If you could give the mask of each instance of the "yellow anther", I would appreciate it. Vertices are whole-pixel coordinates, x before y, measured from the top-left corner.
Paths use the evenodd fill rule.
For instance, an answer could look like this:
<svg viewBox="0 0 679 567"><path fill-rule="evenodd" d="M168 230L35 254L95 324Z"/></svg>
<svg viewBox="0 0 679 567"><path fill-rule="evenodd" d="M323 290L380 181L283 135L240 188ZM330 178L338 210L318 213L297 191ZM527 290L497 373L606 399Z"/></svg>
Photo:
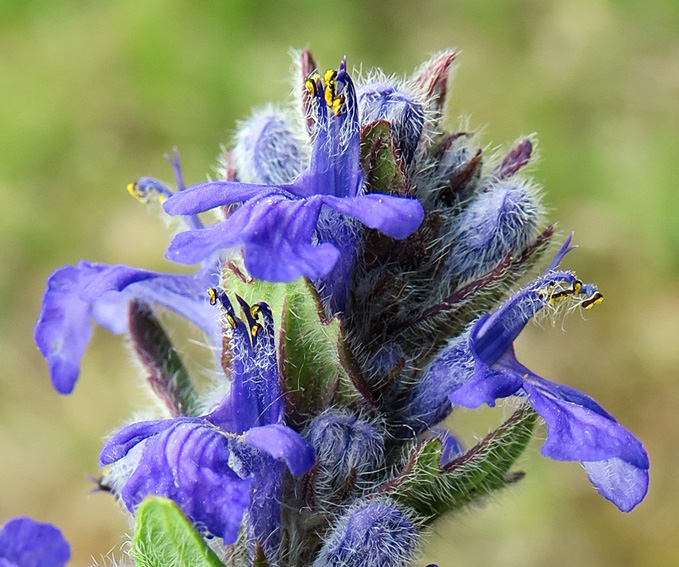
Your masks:
<svg viewBox="0 0 679 567"><path fill-rule="evenodd" d="M334 98L334 86L331 84L327 84L325 88L324 95L325 101L327 105L327 106L331 107L333 106Z"/></svg>
<svg viewBox="0 0 679 567"><path fill-rule="evenodd" d="M128 193L134 198L139 201L141 202L145 202L145 200L143 196L137 190L137 184L135 183L129 183L126 188Z"/></svg>
<svg viewBox="0 0 679 567"><path fill-rule="evenodd" d="M335 97L332 103L332 110L334 115L339 115L341 112L343 107L344 99L344 95L340 94L339 96Z"/></svg>
<svg viewBox="0 0 679 567"><path fill-rule="evenodd" d="M589 309L596 305L600 304L604 300L603 296L600 292L596 292L589 298L582 302L582 306L586 309Z"/></svg>
<svg viewBox="0 0 679 567"><path fill-rule="evenodd" d="M209 298L210 304L214 306L217 302L217 292L215 288L209 288L207 291Z"/></svg>
<svg viewBox="0 0 679 567"><path fill-rule="evenodd" d="M324 76L324 81L327 85L328 84L334 80L337 75L337 71L333 69L328 69L330 70L327 70Z"/></svg>
<svg viewBox="0 0 679 567"><path fill-rule="evenodd" d="M227 314L226 318L231 327L235 329L237 327L237 323L235 319L231 314Z"/></svg>
<svg viewBox="0 0 679 567"><path fill-rule="evenodd" d="M310 78L305 80L305 87L308 93L312 96L316 96L317 92L317 83L313 80Z"/></svg>
<svg viewBox="0 0 679 567"><path fill-rule="evenodd" d="M575 280L573 289L575 294L579 294L581 290L583 285L582 281L578 280Z"/></svg>
<svg viewBox="0 0 679 567"><path fill-rule="evenodd" d="M251 330L251 334L252 338L256 338L261 328L262 327L258 324L256 324L252 326Z"/></svg>
<svg viewBox="0 0 679 567"><path fill-rule="evenodd" d="M250 314L253 319L256 319L261 309L259 305L254 305L250 307Z"/></svg>
<svg viewBox="0 0 679 567"><path fill-rule="evenodd" d="M550 301L552 304L565 298L574 293L573 289L566 289L553 293L550 298Z"/></svg>
<svg viewBox="0 0 679 567"><path fill-rule="evenodd" d="M168 197L162 194L160 194L158 198L161 205L166 201Z"/></svg>

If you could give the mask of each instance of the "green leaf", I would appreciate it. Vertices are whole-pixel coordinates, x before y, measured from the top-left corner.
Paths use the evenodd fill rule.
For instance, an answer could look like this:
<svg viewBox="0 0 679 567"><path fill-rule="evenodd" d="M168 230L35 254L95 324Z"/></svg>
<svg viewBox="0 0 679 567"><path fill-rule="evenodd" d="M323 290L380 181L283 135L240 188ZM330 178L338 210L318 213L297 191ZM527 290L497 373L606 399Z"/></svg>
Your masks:
<svg viewBox="0 0 679 567"><path fill-rule="evenodd" d="M175 503L168 499L157 497L147 497L139 506L136 513L136 525L131 551L136 567L223 567L225 566L208 546L190 522Z"/></svg>
<svg viewBox="0 0 679 567"><path fill-rule="evenodd" d="M444 513L458 509L520 479L523 473L509 473L510 468L525 449L531 437L538 416L531 408L526 406L516 411L512 417L472 448L443 467L440 463L443 445L439 439L432 439L424 442L415 449L401 475L383 486L380 491L389 495L428 519L433 519Z"/></svg>
<svg viewBox="0 0 679 567"><path fill-rule="evenodd" d="M129 328L133 347L140 361L148 372L147 380L154 392L166 405L174 417L182 415L197 415L199 411L198 398L188 373L180 357L160 323L154 315L149 305L139 301L134 301L130 303L129 314Z"/></svg>
<svg viewBox="0 0 679 567"><path fill-rule="evenodd" d="M283 373L289 399L296 410L303 413L316 412L332 403L349 403L360 398L359 393L366 399L371 399L370 393L364 385L350 352L345 343L340 322L337 318L326 318L317 292L309 280L299 280L288 285L284 307L280 338Z"/></svg>
<svg viewBox="0 0 679 567"><path fill-rule="evenodd" d="M366 182L370 185L371 191L393 194L405 195L409 193L410 183L403 161L398 152L394 138L392 134L389 122L382 120L378 120L362 128L360 141L361 155L361 165L366 177Z"/></svg>

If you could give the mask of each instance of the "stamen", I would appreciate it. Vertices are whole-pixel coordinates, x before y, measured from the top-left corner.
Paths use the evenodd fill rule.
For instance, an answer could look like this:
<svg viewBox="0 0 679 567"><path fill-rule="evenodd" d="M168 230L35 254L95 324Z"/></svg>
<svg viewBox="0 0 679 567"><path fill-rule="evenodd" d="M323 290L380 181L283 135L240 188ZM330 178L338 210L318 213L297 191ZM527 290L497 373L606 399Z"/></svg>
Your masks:
<svg viewBox="0 0 679 567"><path fill-rule="evenodd" d="M261 328L261 325L257 324L256 324L252 326L251 331L251 335L254 340L257 336Z"/></svg>
<svg viewBox="0 0 679 567"><path fill-rule="evenodd" d="M328 107L332 107L335 99L335 94L334 83L328 82L326 84L324 93L325 101Z"/></svg>
<svg viewBox="0 0 679 567"><path fill-rule="evenodd" d="M217 290L214 288L209 288L207 291L209 297L210 305L214 306L217 302Z"/></svg>
<svg viewBox="0 0 679 567"><path fill-rule="evenodd" d="M343 94L339 94L333 101L332 106L332 110L334 115L338 115L341 113L343 106L345 98Z"/></svg>
<svg viewBox="0 0 679 567"><path fill-rule="evenodd" d="M305 87L308 92L311 96L316 96L318 91L317 88L317 82L313 78L309 78L305 80Z"/></svg>
<svg viewBox="0 0 679 567"><path fill-rule="evenodd" d="M237 327L237 323L234 317L229 313L227 313L226 318L231 327L234 329Z"/></svg>
<svg viewBox="0 0 679 567"><path fill-rule="evenodd" d="M596 305L600 304L604 299L601 293L597 291L590 297L586 299L582 302L582 308L589 309Z"/></svg>
<svg viewBox="0 0 679 567"><path fill-rule="evenodd" d="M250 307L250 314L253 319L257 319L259 313L261 309L260 305L256 304Z"/></svg>
<svg viewBox="0 0 679 567"><path fill-rule="evenodd" d="M128 193L134 198L140 202L144 202L145 200L139 192L138 192L136 183L129 183L126 188Z"/></svg>
<svg viewBox="0 0 679 567"><path fill-rule="evenodd" d="M337 71L333 69L328 69L330 70L327 70L324 76L324 80L326 84L331 84L329 83L333 82L337 75Z"/></svg>

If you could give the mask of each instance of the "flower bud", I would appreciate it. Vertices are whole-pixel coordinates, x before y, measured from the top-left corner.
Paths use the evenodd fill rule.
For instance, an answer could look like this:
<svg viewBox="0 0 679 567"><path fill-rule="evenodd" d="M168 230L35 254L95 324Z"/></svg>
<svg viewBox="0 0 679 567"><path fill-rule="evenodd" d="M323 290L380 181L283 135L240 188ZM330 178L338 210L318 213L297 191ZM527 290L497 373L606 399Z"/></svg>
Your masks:
<svg viewBox="0 0 679 567"><path fill-rule="evenodd" d="M236 144L232 152L232 157L238 178L241 182L261 184L284 184L291 183L303 169L306 161L301 143L295 136L286 116L280 111L268 110L249 119L242 124L236 135Z"/></svg>
<svg viewBox="0 0 679 567"><path fill-rule="evenodd" d="M425 119L425 113L421 104L410 94L400 90L393 84L386 82L373 82L361 86L357 89L359 108L360 123L362 127L378 120L385 120L389 122L398 147L407 166L411 163L420 140Z"/></svg>
<svg viewBox="0 0 679 567"><path fill-rule="evenodd" d="M516 256L537 237L542 212L541 205L534 186L524 181L512 180L503 180L492 184L483 192L474 198L457 218L450 236L451 247L446 262L444 272L448 278L460 284L479 277L492 269L509 254Z"/></svg>
<svg viewBox="0 0 679 567"><path fill-rule="evenodd" d="M377 471L383 470L384 442L383 433L374 425L346 410L330 409L315 418L308 427L306 438L314 448L318 464L313 479L314 494L318 503L322 506L324 502L339 502L356 489L364 488L375 475Z"/></svg>
<svg viewBox="0 0 679 567"><path fill-rule="evenodd" d="M415 524L399 508L387 501L373 501L366 503L362 503L345 513L330 532L318 556L314 562L312 567L406 567L416 552L418 541Z"/></svg>

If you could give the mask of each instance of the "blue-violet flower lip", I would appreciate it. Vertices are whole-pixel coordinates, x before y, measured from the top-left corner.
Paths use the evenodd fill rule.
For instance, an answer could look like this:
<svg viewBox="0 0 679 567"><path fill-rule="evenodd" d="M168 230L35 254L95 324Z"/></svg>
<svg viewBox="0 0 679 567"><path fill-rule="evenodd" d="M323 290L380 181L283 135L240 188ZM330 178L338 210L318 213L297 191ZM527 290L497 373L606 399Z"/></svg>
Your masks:
<svg viewBox="0 0 679 567"><path fill-rule="evenodd" d="M47 281L47 286L43 298L42 309L34 330L34 340L49 364L51 382L59 393L68 394L72 392L80 371L80 362L91 336L92 320L117 335L128 331L128 305L133 298L162 305L178 313L203 330L215 344L221 344L221 329L218 319L209 305L205 290L217 282L218 272L215 263L205 262L197 273L191 275L159 273L121 265L107 265L81 261L75 266L66 265L56 270Z"/></svg>

